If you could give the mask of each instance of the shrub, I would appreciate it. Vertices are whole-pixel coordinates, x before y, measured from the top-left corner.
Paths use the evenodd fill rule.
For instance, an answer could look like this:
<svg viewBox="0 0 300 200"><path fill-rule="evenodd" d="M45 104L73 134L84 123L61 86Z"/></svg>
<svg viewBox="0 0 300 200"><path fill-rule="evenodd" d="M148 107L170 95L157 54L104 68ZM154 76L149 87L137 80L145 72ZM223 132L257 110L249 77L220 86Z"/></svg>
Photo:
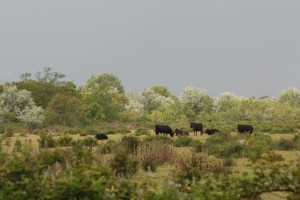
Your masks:
<svg viewBox="0 0 300 200"><path fill-rule="evenodd" d="M118 143L113 140L109 140L105 143L101 143L99 147L100 147L100 152L105 154L106 153L112 153L113 150L117 148L118 144Z"/></svg>
<svg viewBox="0 0 300 200"><path fill-rule="evenodd" d="M211 173L217 174L223 172L224 172L225 168L223 162L210 158L206 155L202 154L197 154L194 152L190 155L183 155L177 159L176 163L175 164L175 170L172 172L174 173L176 182L183 184L186 180L190 181L194 180L196 182L200 180L202 175L204 174Z"/></svg>
<svg viewBox="0 0 300 200"><path fill-rule="evenodd" d="M138 147L140 143L140 141L137 137L131 136L123 136L121 139L121 143L124 144L127 149L131 152L135 152Z"/></svg>
<svg viewBox="0 0 300 200"><path fill-rule="evenodd" d="M132 132L128 129L124 128L117 131L122 134L130 133Z"/></svg>
<svg viewBox="0 0 300 200"><path fill-rule="evenodd" d="M149 170L153 172L155 172L158 166L158 163L154 160L150 158L152 157L147 157L149 158L145 158L142 162L142 166L144 171L149 171Z"/></svg>
<svg viewBox="0 0 300 200"><path fill-rule="evenodd" d="M193 139L190 137L182 136L184 137L181 137L177 139L174 141L174 145L177 147L183 147L188 146L192 143Z"/></svg>
<svg viewBox="0 0 300 200"><path fill-rule="evenodd" d="M239 157L243 155L245 150L245 145L241 144L238 139L238 138L231 136L232 135L221 133L223 134L215 134L210 137L206 140L205 149L206 150L208 154L212 154L218 157L222 158Z"/></svg>
<svg viewBox="0 0 300 200"><path fill-rule="evenodd" d="M116 175L125 176L129 175L133 175L137 172L138 166L138 161L132 157L130 155L128 151L124 148L120 147L115 152L113 157L110 162L110 166L113 170Z"/></svg>
<svg viewBox="0 0 300 200"><path fill-rule="evenodd" d="M118 132L114 130L105 130L101 133L107 134L105 135L115 134Z"/></svg>
<svg viewBox="0 0 300 200"><path fill-rule="evenodd" d="M200 141L196 140L195 139L192 143L193 148L196 153L204 152L206 147L204 143Z"/></svg>
<svg viewBox="0 0 300 200"><path fill-rule="evenodd" d="M281 150L289 151L295 149L295 145L293 141L291 140L286 139L284 138L280 138L276 143L276 149Z"/></svg>
<svg viewBox="0 0 300 200"><path fill-rule="evenodd" d="M80 134L81 130L77 128L73 128L75 129L70 129L64 132L72 135Z"/></svg>
<svg viewBox="0 0 300 200"><path fill-rule="evenodd" d="M64 136L60 136L58 140L58 145L63 146L70 146L72 144L73 138L68 135L62 135Z"/></svg>
<svg viewBox="0 0 300 200"><path fill-rule="evenodd" d="M141 127L140 127L136 129L135 134L144 135L148 135L146 134L150 133L149 129Z"/></svg>
<svg viewBox="0 0 300 200"><path fill-rule="evenodd" d="M6 127L4 131L4 136L7 137L12 137L13 136L13 132L12 128L8 127Z"/></svg>
<svg viewBox="0 0 300 200"><path fill-rule="evenodd" d="M42 148L52 148L56 146L56 143L51 134L43 133L41 134L40 135L40 139L38 140L39 144L39 147Z"/></svg>
<svg viewBox="0 0 300 200"><path fill-rule="evenodd" d="M164 144L172 144L173 142L173 141L170 137L163 135L152 136L150 135L144 138L144 142L146 143L150 142L149 143L157 141L158 142L160 142Z"/></svg>
<svg viewBox="0 0 300 200"><path fill-rule="evenodd" d="M140 144L137 150L137 159L142 163L150 161L153 162L157 163L159 165L166 163L170 163L177 159L177 154L175 150L174 152L174 147L170 145L167 145L160 141L153 141L149 142Z"/></svg>

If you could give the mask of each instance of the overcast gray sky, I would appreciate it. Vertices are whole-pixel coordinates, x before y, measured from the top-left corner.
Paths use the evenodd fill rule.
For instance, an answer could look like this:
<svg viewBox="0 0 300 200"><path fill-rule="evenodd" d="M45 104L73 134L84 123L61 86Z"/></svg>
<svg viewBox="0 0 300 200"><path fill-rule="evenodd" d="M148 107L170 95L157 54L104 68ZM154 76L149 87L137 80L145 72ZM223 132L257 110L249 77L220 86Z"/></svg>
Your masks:
<svg viewBox="0 0 300 200"><path fill-rule="evenodd" d="M134 91L141 91L145 88L150 88L154 85L166 85L171 92L178 96L184 87L193 86L205 89L213 97L225 91L229 91L241 96L252 96L259 97L265 95L278 96L282 90L292 87L300 88L300 0L147 0L6 0L0 0L0 83L11 81L18 81L21 74L27 72L35 73L47 66L66 75L66 80L73 80L77 86L81 85L93 75L106 72L115 73L123 83L127 92Z"/></svg>

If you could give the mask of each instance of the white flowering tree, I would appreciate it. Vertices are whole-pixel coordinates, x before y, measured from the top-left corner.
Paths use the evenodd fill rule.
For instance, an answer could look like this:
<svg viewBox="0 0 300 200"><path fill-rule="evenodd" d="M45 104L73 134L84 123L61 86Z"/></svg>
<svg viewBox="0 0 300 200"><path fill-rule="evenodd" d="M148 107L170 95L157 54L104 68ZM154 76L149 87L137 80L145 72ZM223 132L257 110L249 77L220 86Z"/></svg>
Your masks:
<svg viewBox="0 0 300 200"><path fill-rule="evenodd" d="M30 129L35 127L37 125L42 123L44 119L44 117L42 114L43 110L41 107L37 107L34 102L29 92L25 90L19 90L14 86L5 86L2 93L0 95L0 118L7 121L10 120L18 120L26 124Z"/></svg>
<svg viewBox="0 0 300 200"><path fill-rule="evenodd" d="M279 102L282 103L287 103L291 105L292 106L300 106L300 93L298 89L294 87L292 87L287 89L283 91L282 91L279 97Z"/></svg>
<svg viewBox="0 0 300 200"><path fill-rule="evenodd" d="M229 92L224 92L219 95L219 96L214 99L213 106L213 110L218 111L216 112L227 111L233 108L238 106L238 104L237 104L242 98L237 96L233 93Z"/></svg>
<svg viewBox="0 0 300 200"><path fill-rule="evenodd" d="M194 119L200 112L205 112L209 113L211 110L212 104L212 100L204 89L199 88L189 86L191 87L188 87L184 88L179 97L179 100L183 106L186 114L190 120Z"/></svg>

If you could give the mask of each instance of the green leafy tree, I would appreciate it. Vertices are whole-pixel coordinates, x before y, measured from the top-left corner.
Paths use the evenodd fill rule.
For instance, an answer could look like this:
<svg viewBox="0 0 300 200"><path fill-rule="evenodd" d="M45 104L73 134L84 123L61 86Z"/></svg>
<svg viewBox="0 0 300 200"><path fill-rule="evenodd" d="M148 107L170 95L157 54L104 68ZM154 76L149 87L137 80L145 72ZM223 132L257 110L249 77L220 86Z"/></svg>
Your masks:
<svg viewBox="0 0 300 200"><path fill-rule="evenodd" d="M109 73L102 73L104 74L99 74L90 78L80 89L84 97L85 103L85 111L87 115L88 121L94 122L95 121L110 121L119 119L121 113L124 109L124 107L127 101L126 97L124 93L124 88L121 82L117 76L113 74Z"/></svg>
<svg viewBox="0 0 300 200"><path fill-rule="evenodd" d="M70 126L80 125L84 122L83 117L82 101L79 97L61 93L57 93L51 100L45 111L46 121L47 123L52 124L56 124Z"/></svg>
<svg viewBox="0 0 300 200"><path fill-rule="evenodd" d="M52 69L50 67L46 67L43 72L40 71L36 73L35 78L36 79L32 78L32 77L31 73L26 72L20 76L21 81L13 83L13 84L17 86L18 89L24 89L30 91L36 105L41 106L44 108L46 108L48 104L54 96L58 93L65 93L73 95L77 95L76 86L73 82L69 81L62 81L61 79L65 77L66 76L58 72L52 72Z"/></svg>

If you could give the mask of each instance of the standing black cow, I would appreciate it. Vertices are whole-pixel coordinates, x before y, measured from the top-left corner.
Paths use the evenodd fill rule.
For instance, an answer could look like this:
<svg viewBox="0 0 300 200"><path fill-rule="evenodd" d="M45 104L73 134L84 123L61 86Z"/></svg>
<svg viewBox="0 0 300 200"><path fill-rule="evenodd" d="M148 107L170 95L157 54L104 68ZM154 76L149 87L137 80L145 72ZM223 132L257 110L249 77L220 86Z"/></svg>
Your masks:
<svg viewBox="0 0 300 200"><path fill-rule="evenodd" d="M237 128L239 133L250 133L250 135L253 131L253 126L251 125L246 125L238 124Z"/></svg>
<svg viewBox="0 0 300 200"><path fill-rule="evenodd" d="M177 128L176 127L175 131L174 131L176 136L181 135L188 135L190 134L186 131L181 130Z"/></svg>
<svg viewBox="0 0 300 200"><path fill-rule="evenodd" d="M214 129L206 129L205 132L206 134L211 135L215 133L218 133L219 131L219 130L212 128Z"/></svg>
<svg viewBox="0 0 300 200"><path fill-rule="evenodd" d="M174 136L174 132L172 130L170 126L164 125L155 125L155 132L157 136L159 133L163 133L164 135L169 134L170 134L172 138Z"/></svg>
<svg viewBox="0 0 300 200"><path fill-rule="evenodd" d="M202 136L203 133L203 127L202 123L195 123L191 122L190 124L190 128L192 128L194 132L194 136L198 134L197 133L199 130Z"/></svg>
<svg viewBox="0 0 300 200"><path fill-rule="evenodd" d="M108 136L106 134L100 133L98 134L96 134L95 138L98 140L104 140L108 139Z"/></svg>

